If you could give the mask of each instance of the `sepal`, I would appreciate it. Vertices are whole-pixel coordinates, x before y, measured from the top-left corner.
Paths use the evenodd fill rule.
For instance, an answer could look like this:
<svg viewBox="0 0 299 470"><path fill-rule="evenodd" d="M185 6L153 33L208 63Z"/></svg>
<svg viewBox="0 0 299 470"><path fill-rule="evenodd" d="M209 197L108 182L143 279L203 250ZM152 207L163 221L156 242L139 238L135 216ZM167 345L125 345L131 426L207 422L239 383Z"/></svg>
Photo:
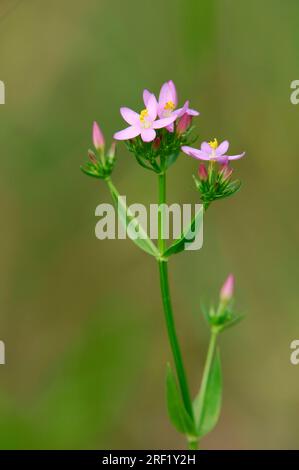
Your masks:
<svg viewBox="0 0 299 470"><path fill-rule="evenodd" d="M170 166L174 164L180 153L182 145L191 145L196 139L192 138L191 135L193 128L191 125L183 131L177 132L175 122L174 126L174 130L171 132L164 128L156 131L157 135L153 142L144 142L139 135L136 138L125 141L127 148L135 157L138 163L144 168L153 171L158 174L167 170Z"/></svg>
<svg viewBox="0 0 299 470"><path fill-rule="evenodd" d="M235 194L241 187L241 180L232 180L232 175L233 171L227 164L220 167L220 169L216 162L210 162L207 169L204 164L200 164L198 177L193 175L196 187L196 188L200 194L200 197L206 209L210 204L210 203L216 200L229 197Z"/></svg>
<svg viewBox="0 0 299 470"><path fill-rule="evenodd" d="M112 144L106 155L104 149L105 148L98 149L96 153L91 150L88 150L88 160L85 164L80 167L83 173L87 174L86 175L101 179L107 179L111 174L113 170L116 160L115 143Z"/></svg>
<svg viewBox="0 0 299 470"><path fill-rule="evenodd" d="M232 301L228 304L224 305L221 301L217 309L212 306L210 308L206 308L202 303L201 307L202 311L206 320L210 326L212 330L216 330L217 332L221 332L226 329L233 326L243 319L245 315L235 312L232 307Z"/></svg>

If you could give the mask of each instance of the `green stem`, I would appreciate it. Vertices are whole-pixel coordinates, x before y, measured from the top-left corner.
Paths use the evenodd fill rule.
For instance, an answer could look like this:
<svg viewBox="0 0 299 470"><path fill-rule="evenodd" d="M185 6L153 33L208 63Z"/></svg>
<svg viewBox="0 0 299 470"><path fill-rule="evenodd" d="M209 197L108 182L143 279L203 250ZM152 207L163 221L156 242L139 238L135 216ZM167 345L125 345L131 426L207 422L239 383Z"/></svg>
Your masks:
<svg viewBox="0 0 299 470"><path fill-rule="evenodd" d="M161 260L158 261L159 267L161 291L165 317L168 335L176 369L177 375L182 397L186 410L191 417L193 417L193 413L191 400L183 362L178 340L175 327L170 295L168 277L168 270L167 261ZM165 249L165 241L163 236L164 232L164 214L163 207L160 205L166 203L166 178L165 173L159 175L159 202L158 225L158 245L161 256Z"/></svg>
<svg viewBox="0 0 299 470"><path fill-rule="evenodd" d="M163 173L158 175L159 181L158 179L159 185L159 199L158 222L158 247L161 254L163 254L165 250L165 243L164 232L165 218L164 216L165 212L163 206L166 202L166 175L167 174Z"/></svg>
<svg viewBox="0 0 299 470"><path fill-rule="evenodd" d="M198 450L198 439L191 439L189 440L188 441L188 450Z"/></svg>
<svg viewBox="0 0 299 470"><path fill-rule="evenodd" d="M167 261L162 259L162 255L166 247L164 236L164 227L165 221L163 207L159 206L166 203L166 180L165 173L159 175L159 201L158 224L158 246L160 254L160 259L158 259L160 278L161 292L168 335L176 369L179 384L183 401L187 412L193 419L193 412L191 399L180 349L175 327L170 296L168 277L168 268ZM114 200L120 195L109 177L106 182ZM194 446L196 446L195 441L188 444ZM196 447L192 447L194 450Z"/></svg>
<svg viewBox="0 0 299 470"><path fill-rule="evenodd" d="M199 401L201 406L199 408L197 414L199 422L199 428L203 417L202 415L203 405L205 401L204 399L206 394L209 376L210 374L210 370L212 366L214 356L217 343L217 339L219 332L218 330L212 329L209 344L206 360L203 373L200 391L200 399Z"/></svg>
<svg viewBox="0 0 299 470"><path fill-rule="evenodd" d="M119 194L110 177L107 177L106 180L106 182L110 191L112 195L115 194Z"/></svg>

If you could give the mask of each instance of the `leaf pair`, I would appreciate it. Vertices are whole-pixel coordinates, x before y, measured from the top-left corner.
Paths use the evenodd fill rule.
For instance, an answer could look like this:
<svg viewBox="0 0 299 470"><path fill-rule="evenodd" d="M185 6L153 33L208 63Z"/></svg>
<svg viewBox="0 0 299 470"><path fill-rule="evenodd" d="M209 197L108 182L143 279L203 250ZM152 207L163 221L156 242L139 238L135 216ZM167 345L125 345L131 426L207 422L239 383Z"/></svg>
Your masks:
<svg viewBox="0 0 299 470"><path fill-rule="evenodd" d="M217 352L214 357L209 373L207 383L205 390L201 389L198 394L193 403L193 416L191 417L187 412L178 389L175 377L170 366L167 366L167 378L166 382L167 388L167 401L168 413L171 421L177 431L183 434L189 438L195 438L199 439L209 433L216 425L220 414L222 390L222 378L219 352Z"/></svg>
<svg viewBox="0 0 299 470"><path fill-rule="evenodd" d="M194 418L198 432L201 438L213 430L219 418L221 408L222 392L222 378L220 356L219 350L217 351L213 359L209 372L206 389L201 388L193 403Z"/></svg>
<svg viewBox="0 0 299 470"><path fill-rule="evenodd" d="M159 250L149 237L137 219L130 211L114 186L109 180L108 182L108 186L115 204L118 209L118 213L121 223L126 229L127 233L130 238L140 249L157 258L160 258ZM203 207L201 207L195 215L190 224L184 228L180 238L175 241L163 254L163 257L167 257L180 252L193 243L199 231L202 227Z"/></svg>

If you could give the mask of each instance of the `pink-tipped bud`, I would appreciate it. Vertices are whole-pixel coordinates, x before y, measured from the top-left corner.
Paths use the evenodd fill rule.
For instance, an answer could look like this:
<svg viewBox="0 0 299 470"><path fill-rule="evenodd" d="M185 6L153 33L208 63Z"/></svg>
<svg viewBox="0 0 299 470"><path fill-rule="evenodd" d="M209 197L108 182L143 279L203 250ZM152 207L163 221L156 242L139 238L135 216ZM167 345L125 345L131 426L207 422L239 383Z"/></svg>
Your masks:
<svg viewBox="0 0 299 470"><path fill-rule="evenodd" d="M91 150L88 150L88 156L91 163L96 164L98 163L95 153Z"/></svg>
<svg viewBox="0 0 299 470"><path fill-rule="evenodd" d="M186 130L190 127L192 120L192 116L186 113L185 112L181 118L180 118L178 123L177 126L177 134L180 135L186 132Z"/></svg>
<svg viewBox="0 0 299 470"><path fill-rule="evenodd" d="M154 141L153 142L152 146L153 150L158 150L160 147L161 142L161 138L160 137L156 137Z"/></svg>
<svg viewBox="0 0 299 470"><path fill-rule="evenodd" d="M233 169L228 165L230 164L226 163L222 165L221 173L224 180L225 180L229 179L233 172Z"/></svg>
<svg viewBox="0 0 299 470"><path fill-rule="evenodd" d="M115 155L116 151L116 143L117 142L113 141L108 152L108 155L107 156L111 159L113 159Z"/></svg>
<svg viewBox="0 0 299 470"><path fill-rule="evenodd" d="M198 174L201 181L206 181L208 179L208 175L207 170L204 164L202 162L199 166L198 170Z"/></svg>
<svg viewBox="0 0 299 470"><path fill-rule="evenodd" d="M93 142L94 146L97 150L101 150L104 148L105 144L105 142L103 134L97 122L94 122L93 125Z"/></svg>
<svg viewBox="0 0 299 470"><path fill-rule="evenodd" d="M220 291L220 300L226 302L228 302L233 296L234 290L234 286L235 280L234 282L234 277L231 273L227 278L222 287Z"/></svg>

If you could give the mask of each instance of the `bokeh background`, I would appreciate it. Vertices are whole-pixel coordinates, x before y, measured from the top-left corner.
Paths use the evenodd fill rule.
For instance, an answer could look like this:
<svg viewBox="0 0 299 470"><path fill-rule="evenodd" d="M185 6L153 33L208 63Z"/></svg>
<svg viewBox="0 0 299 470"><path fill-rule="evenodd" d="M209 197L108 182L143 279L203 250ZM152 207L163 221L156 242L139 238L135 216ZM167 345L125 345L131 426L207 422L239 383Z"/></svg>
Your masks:
<svg viewBox="0 0 299 470"><path fill-rule="evenodd" d="M200 300L212 301L228 272L235 273L238 309L246 314L246 319L221 337L224 383L223 409L218 426L202 444L207 449L297 448L299 443L299 369L290 364L290 341L299 337L298 262L298 134L299 108L290 103L290 82L299 78L298 1L170 0L148 2L113 0L0 0L0 78L6 84L6 104L0 107L1 194L0 337L6 344L6 365L0 367L0 448L123 449L184 448L184 441L169 424L165 404L165 363L171 358L164 327L156 263L129 241L98 241L94 234L96 205L110 201L106 185L83 175L79 169L91 144L91 124L97 118L108 138L124 125L117 109L123 104L139 109L144 86L156 92L165 80L174 79L181 101L190 98L192 106L202 112L197 121L199 138L229 138L232 152L247 151L247 158L235 164L236 175L243 180L243 189L233 198L213 205L205 218L203 250L179 255L171 261L171 285L178 329L193 394L199 385L209 334L200 311ZM155 203L157 187L155 175L142 169L120 143L113 181L130 202ZM168 175L169 202L198 202L192 179L197 163L182 154Z"/></svg>

